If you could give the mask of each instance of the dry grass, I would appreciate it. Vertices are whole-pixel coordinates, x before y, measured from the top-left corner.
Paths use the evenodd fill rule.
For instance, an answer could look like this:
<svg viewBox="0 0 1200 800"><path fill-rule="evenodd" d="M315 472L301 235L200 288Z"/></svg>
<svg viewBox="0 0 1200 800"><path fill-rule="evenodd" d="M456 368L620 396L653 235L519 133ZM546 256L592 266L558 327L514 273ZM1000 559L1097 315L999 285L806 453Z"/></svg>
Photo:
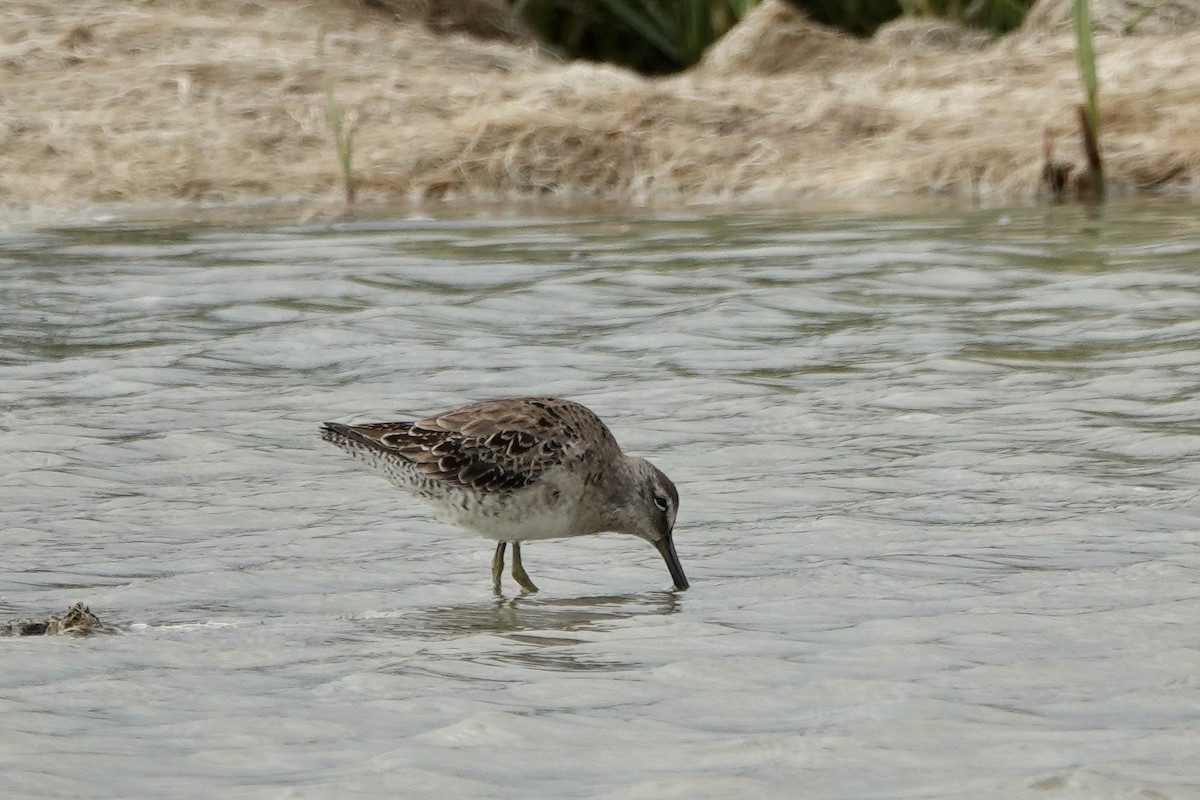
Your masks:
<svg viewBox="0 0 1200 800"><path fill-rule="evenodd" d="M851 40L807 23L780 0L767 2L689 74L652 81L606 66L561 63L528 43L436 34L381 7L339 0L8 0L0 11L0 192L6 205L56 210L93 202L335 198L343 182L326 120L325 81L331 81L354 137L354 169L363 198L603 196L634 202L936 192L973 198L1020 199L1034 197L1040 177L1043 131L1048 125L1064 132L1056 152L1079 160L1073 112L1081 98L1069 30L1025 30L988 47L922 47ZM1098 34L1105 169L1113 190L1197 191L1200 173L1200 54L1192 34L1160 33L1132 37Z"/></svg>

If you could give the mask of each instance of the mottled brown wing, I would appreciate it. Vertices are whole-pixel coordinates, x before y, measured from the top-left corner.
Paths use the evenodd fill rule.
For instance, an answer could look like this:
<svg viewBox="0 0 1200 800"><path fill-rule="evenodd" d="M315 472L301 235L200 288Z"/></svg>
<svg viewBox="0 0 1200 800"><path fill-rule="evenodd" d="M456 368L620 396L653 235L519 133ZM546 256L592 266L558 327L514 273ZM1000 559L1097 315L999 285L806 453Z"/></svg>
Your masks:
<svg viewBox="0 0 1200 800"><path fill-rule="evenodd" d="M584 407L574 403L550 398L532 398L477 403L416 422L355 426L356 431L404 458L427 476L484 491L503 491L517 489L534 483L549 469L582 454L588 440L596 447L619 449L609 431L597 417Z"/></svg>

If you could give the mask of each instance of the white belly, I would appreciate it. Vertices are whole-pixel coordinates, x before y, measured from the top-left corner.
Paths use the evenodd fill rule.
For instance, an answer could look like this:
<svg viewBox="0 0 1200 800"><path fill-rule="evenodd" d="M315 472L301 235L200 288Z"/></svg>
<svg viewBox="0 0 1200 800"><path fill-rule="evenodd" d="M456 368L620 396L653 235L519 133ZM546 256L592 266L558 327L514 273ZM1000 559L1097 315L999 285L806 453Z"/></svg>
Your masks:
<svg viewBox="0 0 1200 800"><path fill-rule="evenodd" d="M564 537L596 532L592 529L582 529L575 513L575 503L554 491L533 489L504 496L496 496L481 498L469 493L446 505L438 503L444 519L488 538L500 541L524 541Z"/></svg>

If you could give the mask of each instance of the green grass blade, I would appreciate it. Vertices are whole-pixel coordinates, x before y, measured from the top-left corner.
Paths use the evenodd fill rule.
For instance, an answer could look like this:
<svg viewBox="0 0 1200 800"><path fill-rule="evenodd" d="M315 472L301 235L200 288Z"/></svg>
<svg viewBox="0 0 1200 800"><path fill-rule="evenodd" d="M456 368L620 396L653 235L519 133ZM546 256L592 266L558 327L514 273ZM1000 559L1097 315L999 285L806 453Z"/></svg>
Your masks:
<svg viewBox="0 0 1200 800"><path fill-rule="evenodd" d="M1076 36L1076 51L1081 77L1087 98L1085 107L1090 127L1094 133L1098 133L1098 118L1097 107L1098 85L1090 5L1089 0L1074 0L1074 24Z"/></svg>
<svg viewBox="0 0 1200 800"><path fill-rule="evenodd" d="M352 161L353 155L352 134L345 129L343 122L343 113L337 101L331 80L326 79L325 83L326 105L326 118L333 135L336 154L342 176L347 203L352 206L355 199L356 189L352 172Z"/></svg>
<svg viewBox="0 0 1200 800"><path fill-rule="evenodd" d="M1102 199L1105 194L1105 183L1099 145L1098 80L1090 4L1089 0L1074 0L1074 25L1076 36L1076 53L1086 98L1082 108L1084 130L1084 145L1088 158L1090 176L1096 198Z"/></svg>

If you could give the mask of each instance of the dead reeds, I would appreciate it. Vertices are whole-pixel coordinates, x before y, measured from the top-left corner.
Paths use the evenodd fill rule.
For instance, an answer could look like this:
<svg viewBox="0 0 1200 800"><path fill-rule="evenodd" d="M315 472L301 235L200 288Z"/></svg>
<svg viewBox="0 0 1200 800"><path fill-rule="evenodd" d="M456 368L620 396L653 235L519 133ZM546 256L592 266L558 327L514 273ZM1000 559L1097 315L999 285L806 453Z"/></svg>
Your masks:
<svg viewBox="0 0 1200 800"><path fill-rule="evenodd" d="M294 4L231 0L79 0L67 5L47 0L11 0L0 11L0 196L8 206L63 208L87 203L327 198L331 187L361 203L374 199L575 196L657 202L925 193L1007 201L1033 198L1042 179L1036 144L1047 124L1061 128L1081 97L1070 29L1023 30L984 48L924 47L855 40L814 25L783 0L768 0L714 48L699 68L669 78L649 79L606 65L565 63L527 44L439 35L372 6L338 2ZM1187 34L1122 35L1096 30L1104 95L1104 173L1110 191L1200 191L1200 51ZM343 145L331 128L327 79L343 114ZM1148 18L1136 30L1156 30Z"/></svg>

